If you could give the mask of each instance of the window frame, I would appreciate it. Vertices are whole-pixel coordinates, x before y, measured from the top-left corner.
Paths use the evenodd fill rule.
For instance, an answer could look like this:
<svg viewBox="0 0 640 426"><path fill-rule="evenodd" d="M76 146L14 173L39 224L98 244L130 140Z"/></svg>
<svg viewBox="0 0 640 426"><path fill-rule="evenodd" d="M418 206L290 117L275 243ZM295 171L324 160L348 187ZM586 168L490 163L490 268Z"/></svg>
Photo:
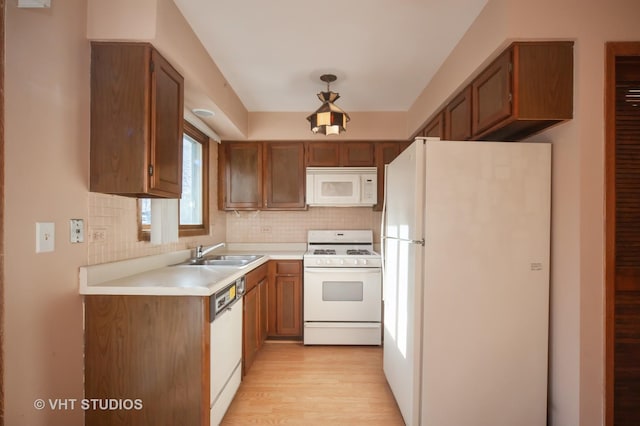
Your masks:
<svg viewBox="0 0 640 426"><path fill-rule="evenodd" d="M210 141L209 137L189 122L185 120L183 124L183 133L202 145L202 193L202 224L192 225L179 225L179 237L184 237L208 235L209 231L209 197L210 187L209 174L210 156L209 149ZM141 216L141 200L138 200L137 205L138 240L143 241L150 241L150 225L142 225Z"/></svg>

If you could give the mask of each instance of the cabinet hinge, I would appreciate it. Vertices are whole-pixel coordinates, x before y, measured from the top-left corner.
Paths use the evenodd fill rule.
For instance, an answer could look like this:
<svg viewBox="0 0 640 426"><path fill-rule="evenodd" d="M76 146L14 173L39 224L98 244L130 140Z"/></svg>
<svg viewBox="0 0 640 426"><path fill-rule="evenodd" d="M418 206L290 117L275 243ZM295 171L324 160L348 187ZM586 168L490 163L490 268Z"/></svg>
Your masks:
<svg viewBox="0 0 640 426"><path fill-rule="evenodd" d="M150 72L153 73L155 69L155 66L153 61L150 61Z"/></svg>
<svg viewBox="0 0 640 426"><path fill-rule="evenodd" d="M149 170L149 176L153 176L153 174L154 170L153 165L149 165L148 172Z"/></svg>
<svg viewBox="0 0 640 426"><path fill-rule="evenodd" d="M508 72L511 73L513 72L513 63L510 62L508 65Z"/></svg>
<svg viewBox="0 0 640 426"><path fill-rule="evenodd" d="M512 99L513 99L512 93L509 93L508 99L509 103L512 103Z"/></svg>

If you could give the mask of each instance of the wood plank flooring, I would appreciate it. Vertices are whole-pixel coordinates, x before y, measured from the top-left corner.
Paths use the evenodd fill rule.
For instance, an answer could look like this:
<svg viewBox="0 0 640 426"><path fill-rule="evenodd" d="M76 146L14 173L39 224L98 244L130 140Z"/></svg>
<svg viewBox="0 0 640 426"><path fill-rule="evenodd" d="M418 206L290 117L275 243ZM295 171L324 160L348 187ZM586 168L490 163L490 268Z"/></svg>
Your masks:
<svg viewBox="0 0 640 426"><path fill-rule="evenodd" d="M384 376L382 368L382 348L363 346L305 346L300 343L267 342L257 356L251 369L244 379L221 425L298 425L302 426L325 425L366 425L403 426L404 422Z"/></svg>

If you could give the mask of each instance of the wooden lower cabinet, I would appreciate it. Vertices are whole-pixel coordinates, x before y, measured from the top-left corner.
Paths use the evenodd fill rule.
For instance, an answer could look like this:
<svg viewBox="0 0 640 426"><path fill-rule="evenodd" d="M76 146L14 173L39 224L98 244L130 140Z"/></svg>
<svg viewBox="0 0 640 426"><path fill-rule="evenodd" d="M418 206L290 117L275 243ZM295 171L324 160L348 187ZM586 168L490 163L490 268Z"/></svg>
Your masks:
<svg viewBox="0 0 640 426"><path fill-rule="evenodd" d="M302 260L276 260L269 262L268 320L268 337L273 338L286 338L298 340L302 339Z"/></svg>
<svg viewBox="0 0 640 426"><path fill-rule="evenodd" d="M209 366L210 337L208 316L209 310L209 298L197 296L144 296L122 295L85 296L85 399L105 401L114 400L141 405L140 409L115 410L85 409L85 424L94 426L109 425L209 425L210 375Z"/></svg>
<svg viewBox="0 0 640 426"><path fill-rule="evenodd" d="M245 282L245 292L243 300L243 376L249 371L258 352L261 348L267 336L267 294L268 272L268 264L263 264L246 275Z"/></svg>
<svg viewBox="0 0 640 426"><path fill-rule="evenodd" d="M257 328L259 309L259 291L255 288L245 293L243 300L243 376L247 373L253 363L258 350L258 328Z"/></svg>

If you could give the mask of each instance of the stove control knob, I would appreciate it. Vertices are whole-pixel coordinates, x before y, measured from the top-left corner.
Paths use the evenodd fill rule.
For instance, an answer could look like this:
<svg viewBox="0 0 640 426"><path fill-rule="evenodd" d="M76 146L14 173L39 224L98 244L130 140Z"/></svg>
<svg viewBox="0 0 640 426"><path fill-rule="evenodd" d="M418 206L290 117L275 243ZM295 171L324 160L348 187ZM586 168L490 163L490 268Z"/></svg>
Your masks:
<svg viewBox="0 0 640 426"><path fill-rule="evenodd" d="M368 263L369 262L365 259L363 259L362 262L363 265L367 265Z"/></svg>
<svg viewBox="0 0 640 426"><path fill-rule="evenodd" d="M316 262L316 264L322 264L322 260L321 259L317 259Z"/></svg>
<svg viewBox="0 0 640 426"><path fill-rule="evenodd" d="M355 259L354 261L354 265L358 265L358 259Z"/></svg>
<svg viewBox="0 0 640 426"><path fill-rule="evenodd" d="M344 259L341 259L340 262L341 265L344 265L345 263Z"/></svg>

